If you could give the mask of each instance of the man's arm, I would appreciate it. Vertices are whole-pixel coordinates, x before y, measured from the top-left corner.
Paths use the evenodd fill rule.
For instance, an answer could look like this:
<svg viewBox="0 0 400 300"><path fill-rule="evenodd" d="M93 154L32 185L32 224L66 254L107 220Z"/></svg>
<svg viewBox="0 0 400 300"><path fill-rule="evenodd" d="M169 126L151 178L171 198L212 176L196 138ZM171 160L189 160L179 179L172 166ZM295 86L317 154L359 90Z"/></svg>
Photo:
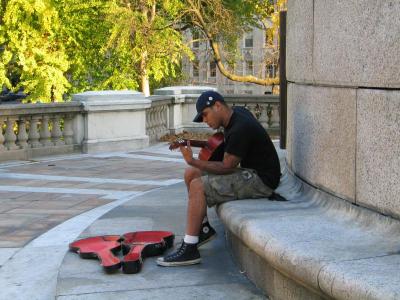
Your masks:
<svg viewBox="0 0 400 300"><path fill-rule="evenodd" d="M224 154L224 158L222 162L218 161L205 161L193 158L193 154L189 142L187 146L188 147L182 146L180 148L183 157L187 163L187 164L191 166L210 173L220 175L229 174L233 173L239 164L242 159L232 154L226 153Z"/></svg>

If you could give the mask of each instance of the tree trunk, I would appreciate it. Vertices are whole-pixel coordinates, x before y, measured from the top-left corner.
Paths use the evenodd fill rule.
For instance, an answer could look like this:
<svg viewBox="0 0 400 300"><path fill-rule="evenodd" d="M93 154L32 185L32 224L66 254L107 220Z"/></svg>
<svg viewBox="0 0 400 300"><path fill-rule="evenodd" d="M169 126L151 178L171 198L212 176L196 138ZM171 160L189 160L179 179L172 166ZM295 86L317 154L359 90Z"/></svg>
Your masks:
<svg viewBox="0 0 400 300"><path fill-rule="evenodd" d="M141 75L141 90L146 97L150 96L149 80L148 76Z"/></svg>
<svg viewBox="0 0 400 300"><path fill-rule="evenodd" d="M147 51L143 51L142 56L141 54L140 71L141 87L141 91L146 97L150 96L149 79L147 69L146 70L147 64Z"/></svg>

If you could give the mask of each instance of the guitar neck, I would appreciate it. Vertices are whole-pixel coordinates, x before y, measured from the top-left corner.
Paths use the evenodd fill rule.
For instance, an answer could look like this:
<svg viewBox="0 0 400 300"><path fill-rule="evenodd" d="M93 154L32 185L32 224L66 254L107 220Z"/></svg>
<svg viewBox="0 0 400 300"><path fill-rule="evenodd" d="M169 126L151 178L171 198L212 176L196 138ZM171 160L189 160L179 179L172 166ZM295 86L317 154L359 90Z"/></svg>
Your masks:
<svg viewBox="0 0 400 300"><path fill-rule="evenodd" d="M185 140L186 142L190 142L191 147L205 147L207 145L207 141L195 140Z"/></svg>

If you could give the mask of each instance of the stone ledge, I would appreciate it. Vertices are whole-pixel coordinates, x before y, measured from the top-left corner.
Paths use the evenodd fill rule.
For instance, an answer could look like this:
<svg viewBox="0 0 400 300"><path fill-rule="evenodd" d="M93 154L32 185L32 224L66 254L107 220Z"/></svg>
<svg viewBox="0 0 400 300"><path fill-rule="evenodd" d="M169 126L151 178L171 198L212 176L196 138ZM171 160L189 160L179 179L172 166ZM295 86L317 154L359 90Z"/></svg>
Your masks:
<svg viewBox="0 0 400 300"><path fill-rule="evenodd" d="M273 299L394 299L400 299L400 279L398 272L400 265L400 241L398 237L400 232L400 222L349 203L305 184L284 169L282 183L277 191L289 199L289 202L268 201L263 199L227 202L218 208L218 213L227 230L233 253L237 260L248 276Z"/></svg>

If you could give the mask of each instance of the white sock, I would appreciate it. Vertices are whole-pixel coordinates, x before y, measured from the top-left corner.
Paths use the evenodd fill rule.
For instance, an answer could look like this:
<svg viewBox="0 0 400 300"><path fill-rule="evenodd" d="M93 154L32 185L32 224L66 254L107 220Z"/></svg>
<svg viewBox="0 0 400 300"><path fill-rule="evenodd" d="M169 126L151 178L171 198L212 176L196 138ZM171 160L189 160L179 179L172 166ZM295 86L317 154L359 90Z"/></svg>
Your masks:
<svg viewBox="0 0 400 300"><path fill-rule="evenodd" d="M203 224L208 222L208 218L209 217L205 216L202 223Z"/></svg>
<svg viewBox="0 0 400 300"><path fill-rule="evenodd" d="M197 244L199 240L199 237L198 236L194 236L188 235L186 234L184 238L184 242L188 244Z"/></svg>

